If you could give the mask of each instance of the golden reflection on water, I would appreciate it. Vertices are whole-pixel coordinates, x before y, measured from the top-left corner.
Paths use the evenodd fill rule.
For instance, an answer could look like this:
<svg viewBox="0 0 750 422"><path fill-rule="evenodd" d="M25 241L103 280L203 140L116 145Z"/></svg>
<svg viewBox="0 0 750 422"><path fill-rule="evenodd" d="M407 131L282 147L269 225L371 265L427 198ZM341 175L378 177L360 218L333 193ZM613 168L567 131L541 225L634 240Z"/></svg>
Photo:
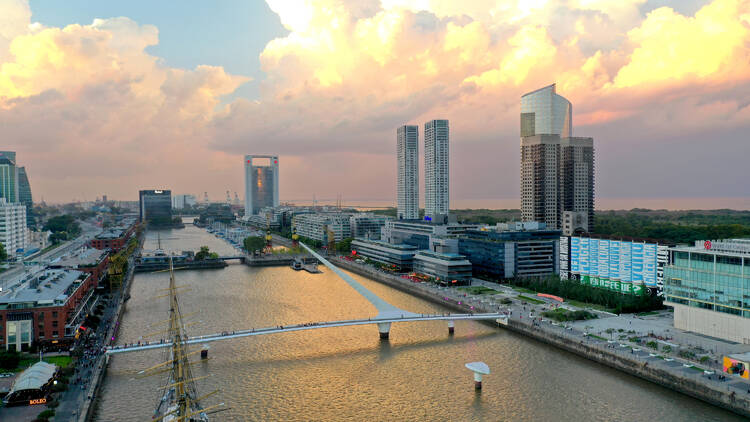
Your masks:
<svg viewBox="0 0 750 422"><path fill-rule="evenodd" d="M209 360L193 366L194 376L212 375L198 383L199 392L222 391L204 402L204 406L224 401L232 409L212 416L212 421L425 421L653 420L668 421L711 420L717 421L740 420L731 414L645 382L482 323L457 320L455 336L448 336L445 321L393 324L390 341L382 342L374 326L339 327L263 336L210 343ZM189 328L191 336L221 331L374 316L376 310L345 283L329 271L315 275L284 268L252 268L232 264L227 269L177 272L177 284L192 287L179 295L183 312L202 311L189 319L201 323ZM165 379L156 376L137 380L125 372L144 368L163 361L162 352L149 352L114 356L101 396L97 421L149 421ZM118 339L119 343L137 341L140 334L155 331L148 325L164 319L168 313L166 299L153 299L167 283L167 273L137 274ZM166 249L179 250L207 245L220 253L232 253L227 244L190 225L185 229L161 234ZM398 307L419 313L447 311L441 307L357 276L366 287ZM474 391L471 373L464 368L464 363L479 360L487 362L493 373L485 377L481 394Z"/></svg>

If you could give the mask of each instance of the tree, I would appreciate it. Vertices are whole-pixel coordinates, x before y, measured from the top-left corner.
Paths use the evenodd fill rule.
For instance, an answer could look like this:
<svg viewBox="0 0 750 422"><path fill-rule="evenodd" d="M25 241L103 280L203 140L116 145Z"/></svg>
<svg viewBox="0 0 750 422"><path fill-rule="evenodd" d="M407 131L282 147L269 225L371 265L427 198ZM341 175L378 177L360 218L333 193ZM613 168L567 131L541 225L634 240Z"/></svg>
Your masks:
<svg viewBox="0 0 750 422"><path fill-rule="evenodd" d="M257 251L258 250L262 250L265 246L266 242L262 237L256 236L250 236L244 239L243 244L244 248L249 252Z"/></svg>
<svg viewBox="0 0 750 422"><path fill-rule="evenodd" d="M195 260L197 261L201 261L207 259L210 255L210 250L208 246L201 246L199 251L195 254Z"/></svg>
<svg viewBox="0 0 750 422"><path fill-rule="evenodd" d="M347 253L351 251L351 244L353 240L353 238L346 238L341 241L336 243L336 249L338 252Z"/></svg>
<svg viewBox="0 0 750 422"><path fill-rule="evenodd" d="M8 370L13 370L19 365L21 357L19 353L14 350L10 350L8 351L0 351L0 368Z"/></svg>
<svg viewBox="0 0 750 422"><path fill-rule="evenodd" d="M4 261L7 260L8 256L4 246L1 242L0 245L0 261Z"/></svg>

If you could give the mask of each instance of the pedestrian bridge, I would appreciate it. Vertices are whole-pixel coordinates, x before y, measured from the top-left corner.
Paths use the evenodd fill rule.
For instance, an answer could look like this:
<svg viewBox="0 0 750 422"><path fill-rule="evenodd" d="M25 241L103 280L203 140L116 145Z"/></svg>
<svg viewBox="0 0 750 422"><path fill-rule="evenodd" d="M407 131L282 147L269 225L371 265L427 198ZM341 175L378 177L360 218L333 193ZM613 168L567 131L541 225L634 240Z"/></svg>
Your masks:
<svg viewBox="0 0 750 422"><path fill-rule="evenodd" d="M401 309L387 302L369 290L349 275L331 263L301 241L299 244L318 260L331 270L375 307L378 313L374 318L321 322L236 331L222 331L221 333L195 337L189 337L183 344L198 344L258 335L274 334L286 332L347 326L376 324L381 339L388 340L391 324L397 322L409 322L443 320L448 320L449 333L454 333L454 320L496 320L500 322L507 321L507 315L500 313L462 314L419 314ZM136 345L108 347L106 351L107 354L113 354L171 347L172 343L170 341Z"/></svg>
<svg viewBox="0 0 750 422"><path fill-rule="evenodd" d="M507 314L499 313L478 313L474 314L407 314L392 318L375 318L308 323L235 331L226 331L208 335L190 337L182 344L199 344L245 337L327 328L361 325L376 324L381 328L386 323L390 329L390 323L403 322L430 321L445 320L449 322L449 333L453 333L453 322L457 320L497 320L507 319ZM106 350L106 354L116 354L172 347L172 342L161 342L143 343L110 347Z"/></svg>

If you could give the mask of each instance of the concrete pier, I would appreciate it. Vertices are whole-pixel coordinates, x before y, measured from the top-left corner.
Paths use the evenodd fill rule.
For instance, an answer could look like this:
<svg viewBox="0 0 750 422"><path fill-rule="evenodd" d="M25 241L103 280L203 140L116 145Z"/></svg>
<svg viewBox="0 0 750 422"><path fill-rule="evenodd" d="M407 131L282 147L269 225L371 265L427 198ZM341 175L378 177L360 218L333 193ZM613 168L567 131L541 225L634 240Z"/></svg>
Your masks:
<svg viewBox="0 0 750 422"><path fill-rule="evenodd" d="M455 330L455 324L454 320L449 320L448 323L448 331L449 335L453 335Z"/></svg>

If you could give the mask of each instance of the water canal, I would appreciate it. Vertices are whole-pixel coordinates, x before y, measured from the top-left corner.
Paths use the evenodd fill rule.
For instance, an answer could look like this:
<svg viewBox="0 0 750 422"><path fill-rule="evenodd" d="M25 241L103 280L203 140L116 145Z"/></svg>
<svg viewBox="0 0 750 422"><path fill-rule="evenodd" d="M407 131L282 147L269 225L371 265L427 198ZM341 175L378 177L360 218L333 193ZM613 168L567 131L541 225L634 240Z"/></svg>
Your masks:
<svg viewBox="0 0 750 422"><path fill-rule="evenodd" d="M743 419L723 410L531 340L478 322L458 321L455 336L448 337L446 322L394 323L389 342L380 342L375 326L359 326L297 332L211 343L208 360L193 367L194 376L212 375L197 382L200 394L221 389L203 405L225 402L232 409L212 416L215 421L416 421L537 421L541 420L620 421L739 421ZM314 275L284 267L254 268L232 264L225 269L177 272L177 285L189 287L179 295L183 313L201 311L187 320L201 322L188 328L190 336L249 328L375 316L375 309L344 282L329 271ZM96 421L150 421L165 374L137 380L132 373L163 361L159 350L114 356L102 390ZM117 343L137 341L141 335L160 329L152 325L168 317L167 298L155 299L168 284L167 273L136 274ZM199 228L189 226L185 229L161 232L162 245L167 250L197 249L204 244L221 254L232 254L230 245ZM447 309L355 275L365 286L394 305L418 313L443 312ZM463 364L477 360L486 361L493 373L485 378L482 394L475 393L471 376ZM146 248L156 248L156 232L148 232Z"/></svg>

